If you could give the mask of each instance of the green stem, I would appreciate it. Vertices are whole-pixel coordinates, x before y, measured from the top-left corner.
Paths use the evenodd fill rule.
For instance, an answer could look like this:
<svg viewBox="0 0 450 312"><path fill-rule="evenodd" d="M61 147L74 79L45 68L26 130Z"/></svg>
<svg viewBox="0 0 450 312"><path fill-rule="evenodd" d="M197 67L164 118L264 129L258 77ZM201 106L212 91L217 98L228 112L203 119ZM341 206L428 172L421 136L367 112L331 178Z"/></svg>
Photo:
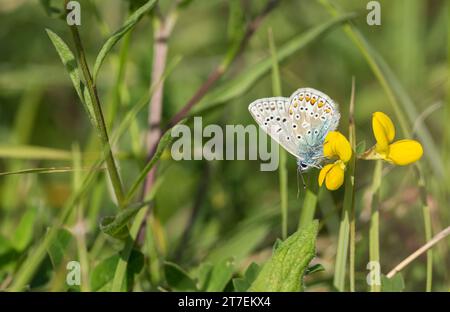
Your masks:
<svg viewBox="0 0 450 312"><path fill-rule="evenodd" d="M380 195L380 191L382 172L382 165L383 165L381 160L377 160L374 171L372 185L371 189L372 193L372 200L371 215L369 233L369 257L370 261L375 263L380 264L379 239L379 211ZM379 285L374 281L370 286L370 290L373 292L378 292L381 290Z"/></svg>
<svg viewBox="0 0 450 312"><path fill-rule="evenodd" d="M432 232L431 211L427 201L427 193L425 183L425 178L421 173L422 171L419 163L416 166L416 172L419 179L419 185L420 195L422 206L422 213L424 225L425 233L425 239L428 243L432 238L433 233ZM426 275L426 291L431 293L432 287L432 280L433 252L430 248L427 252Z"/></svg>
<svg viewBox="0 0 450 312"><path fill-rule="evenodd" d="M282 232L282 238L284 241L287 237L288 229L288 197L287 188L288 178L286 165L287 159L286 151L279 147L279 175L280 197L281 218ZM269 43L272 60L272 87L274 96L282 96L281 84L276 48L274 42L273 36L272 29L269 29L268 33Z"/></svg>
<svg viewBox="0 0 450 312"><path fill-rule="evenodd" d="M88 67L83 46L81 40L77 27L74 25L70 26L76 49L77 56L88 90L93 106L94 116L96 123L99 136L105 152L105 160L110 178L119 207L124 207L124 194L122 185L111 148L105 122L96 87L93 82L91 74Z"/></svg>

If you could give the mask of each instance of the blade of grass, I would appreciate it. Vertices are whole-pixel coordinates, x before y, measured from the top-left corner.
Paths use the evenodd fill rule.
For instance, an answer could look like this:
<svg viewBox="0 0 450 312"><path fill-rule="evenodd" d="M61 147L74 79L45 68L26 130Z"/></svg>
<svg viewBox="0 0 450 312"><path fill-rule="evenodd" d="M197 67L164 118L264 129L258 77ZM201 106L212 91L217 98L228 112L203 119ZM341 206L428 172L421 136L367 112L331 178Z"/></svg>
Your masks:
<svg viewBox="0 0 450 312"><path fill-rule="evenodd" d="M352 87L349 111L349 140L352 150L352 156L348 164L348 171L346 179L346 184L344 198L344 209L350 211L350 255L349 268L350 290L351 292L355 292L355 263L356 241L356 229L355 206L355 185L356 163L356 130L354 117L355 105L355 79L353 76L352 81Z"/></svg>
<svg viewBox="0 0 450 312"><path fill-rule="evenodd" d="M287 184L288 180L286 163L287 159L286 151L280 146L278 146L279 152L279 176L280 198L282 238L284 241L287 237L288 231L288 201ZM276 48L275 46L272 29L269 27L268 34L268 38L271 56L272 64L272 86L273 96L282 96L281 82Z"/></svg>
<svg viewBox="0 0 450 312"><path fill-rule="evenodd" d="M354 79L352 82L352 89L349 113L349 140L352 150L352 156L347 166L347 170L345 174L345 187L342 213L339 230L335 268L333 284L340 291L345 291L345 278L346 274L347 258L349 251L349 244L350 246L350 266L349 270L350 286L350 291L355 291L355 273L354 271L355 233L354 201L355 193L354 179L356 162L356 155L355 151L356 145L356 137L354 119Z"/></svg>
<svg viewBox="0 0 450 312"><path fill-rule="evenodd" d="M80 202L76 205L77 215L77 222L75 234L78 256L80 264L81 272L81 279L80 290L85 292L89 290L89 265L88 254L85 235L86 229L86 224L84 218L84 208L85 204L84 200L80 200ZM82 178L81 174L82 162L80 149L78 145L74 144L72 149L73 151L73 166L75 170L73 176L73 190L75 194L81 187Z"/></svg>
<svg viewBox="0 0 450 312"><path fill-rule="evenodd" d="M150 0L139 8L127 18L123 26L108 38L106 42L105 42L97 56L94 66L92 80L95 85L98 73L103 62L107 55L118 41L136 25L142 17L150 11L156 3L156 0Z"/></svg>
<svg viewBox="0 0 450 312"><path fill-rule="evenodd" d="M31 160L71 160L71 153L68 151L57 149L44 147L25 145L0 145L0 158L24 159Z"/></svg>
<svg viewBox="0 0 450 312"><path fill-rule="evenodd" d="M372 198L371 203L371 212L369 232L369 261L371 262L380 264L379 234L379 208L381 195L380 193L380 189L382 181L382 170L383 164L381 160L377 160L375 166L374 170L372 183L371 188L371 194ZM382 288L374 281L371 282L370 289L373 292L379 292Z"/></svg>

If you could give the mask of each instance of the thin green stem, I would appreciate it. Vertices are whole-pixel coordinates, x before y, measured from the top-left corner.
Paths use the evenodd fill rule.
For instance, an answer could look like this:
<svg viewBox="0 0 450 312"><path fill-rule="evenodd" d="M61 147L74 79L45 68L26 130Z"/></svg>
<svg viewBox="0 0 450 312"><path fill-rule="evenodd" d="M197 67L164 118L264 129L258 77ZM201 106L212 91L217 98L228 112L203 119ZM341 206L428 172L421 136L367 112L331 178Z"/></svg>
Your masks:
<svg viewBox="0 0 450 312"><path fill-rule="evenodd" d="M286 165L287 159L286 151L279 146L279 175L280 197L281 219L282 231L282 238L284 241L287 237L288 231L288 203L287 182L288 178ZM281 96L282 94L281 83L276 49L273 37L272 29L269 29L268 32L269 44L272 60L272 87L274 96Z"/></svg>
<svg viewBox="0 0 450 312"><path fill-rule="evenodd" d="M427 243L432 239L433 233L432 233L431 210L429 205L428 205L426 188L425 183L425 177L421 173L422 171L419 163L416 167L417 176L419 177L419 187L421 198L422 213L424 225L425 233L425 239ZM433 252L430 248L427 252L426 275L426 291L431 293L432 287Z"/></svg>
<svg viewBox="0 0 450 312"><path fill-rule="evenodd" d="M375 263L380 266L379 236L379 211L380 195L380 191L382 172L382 165L383 165L381 160L377 160L375 166L372 184L371 188L372 194L372 202L370 223L369 234L369 258L371 263ZM381 291L380 286L377 282L379 278L375 278L372 282L369 289L373 292L377 292Z"/></svg>
<svg viewBox="0 0 450 312"><path fill-rule="evenodd" d="M92 78L86 59L84 50L77 26L73 25L70 27L74 41L78 60L88 89L89 95L92 101L94 114L94 119L95 117L98 132L100 139L105 151L105 160L110 179L112 184L117 201L120 207L124 207L124 193L122 185L111 148L104 118L97 91Z"/></svg>
<svg viewBox="0 0 450 312"><path fill-rule="evenodd" d="M355 263L356 241L356 229L355 206L355 180L354 182L356 167L356 129L354 121L355 97L355 80L353 76L352 83L352 87L350 104L349 113L349 140L352 150L352 156L349 162L348 167L348 175L346 183L346 189L344 199L344 204L347 204L346 199L348 198L350 209L350 260L349 267L350 289L351 293L355 291Z"/></svg>

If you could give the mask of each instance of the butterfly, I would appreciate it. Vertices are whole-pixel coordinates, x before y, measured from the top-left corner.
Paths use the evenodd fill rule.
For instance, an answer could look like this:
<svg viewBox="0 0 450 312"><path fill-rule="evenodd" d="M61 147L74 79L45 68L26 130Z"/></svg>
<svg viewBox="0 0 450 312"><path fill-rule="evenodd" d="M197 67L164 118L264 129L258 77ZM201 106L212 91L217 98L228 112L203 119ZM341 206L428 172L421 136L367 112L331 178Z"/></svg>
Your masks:
<svg viewBox="0 0 450 312"><path fill-rule="evenodd" d="M311 168L321 168L320 164L324 158L323 153L323 143L328 132L336 129L338 125L340 117L338 106L330 97L323 93L312 88L300 88L293 93L289 98L281 97L262 98L251 103L248 108L251 114L260 127L285 149L297 158L298 169L302 172L306 171Z"/></svg>

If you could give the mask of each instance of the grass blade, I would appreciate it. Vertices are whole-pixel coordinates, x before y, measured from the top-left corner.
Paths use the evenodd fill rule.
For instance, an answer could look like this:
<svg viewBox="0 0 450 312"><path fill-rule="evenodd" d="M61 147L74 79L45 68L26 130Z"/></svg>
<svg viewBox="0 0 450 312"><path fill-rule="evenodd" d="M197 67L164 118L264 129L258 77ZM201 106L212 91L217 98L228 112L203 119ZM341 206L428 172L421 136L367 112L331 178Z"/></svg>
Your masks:
<svg viewBox="0 0 450 312"><path fill-rule="evenodd" d="M287 188L288 180L287 169L286 165L287 159L286 151L280 146L278 146L279 152L279 179L280 195L280 199L282 234L282 238L284 241L287 237L288 229L288 195ZM282 96L281 82L278 63L277 53L273 37L272 29L269 29L268 34L269 42L272 64L272 84L273 96Z"/></svg>
<svg viewBox="0 0 450 312"><path fill-rule="evenodd" d="M93 74L93 80L95 84L99 70L105 59L107 55L118 41L138 23L141 18L151 10L157 1L155 0L150 0L143 5L127 18L123 26L110 36L104 44L99 52L94 65Z"/></svg>

